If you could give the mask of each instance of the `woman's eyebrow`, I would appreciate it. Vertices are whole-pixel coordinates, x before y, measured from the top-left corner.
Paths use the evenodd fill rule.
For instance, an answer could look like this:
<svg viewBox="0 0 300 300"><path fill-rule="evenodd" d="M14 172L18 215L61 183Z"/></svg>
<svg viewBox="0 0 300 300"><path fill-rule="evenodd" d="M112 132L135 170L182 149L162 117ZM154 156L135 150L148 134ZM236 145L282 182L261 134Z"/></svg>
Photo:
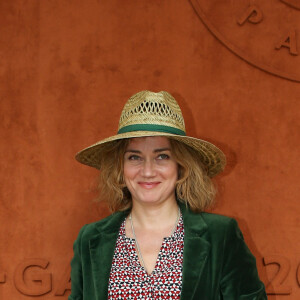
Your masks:
<svg viewBox="0 0 300 300"><path fill-rule="evenodd" d="M141 153L141 151L137 150L129 149L125 151L125 153L130 152L137 153Z"/></svg>
<svg viewBox="0 0 300 300"><path fill-rule="evenodd" d="M153 150L154 153L166 151L171 151L171 149L169 148L161 148ZM132 149L129 149L125 151L125 153L129 152L136 153L142 153L141 151Z"/></svg>
<svg viewBox="0 0 300 300"><path fill-rule="evenodd" d="M166 151L171 151L171 149L169 148L159 148L161 149L156 149L153 151L154 153Z"/></svg>

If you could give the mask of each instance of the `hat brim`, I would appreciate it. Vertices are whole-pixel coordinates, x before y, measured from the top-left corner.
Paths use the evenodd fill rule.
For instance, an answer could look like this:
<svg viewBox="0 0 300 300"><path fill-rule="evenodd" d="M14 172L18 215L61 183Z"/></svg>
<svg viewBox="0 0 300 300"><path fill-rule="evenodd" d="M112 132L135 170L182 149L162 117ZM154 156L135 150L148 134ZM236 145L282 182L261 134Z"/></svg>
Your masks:
<svg viewBox="0 0 300 300"><path fill-rule="evenodd" d="M204 140L199 139L192 137L173 134L163 132L143 131L135 131L131 132L121 133L104 139L88 147L77 153L75 157L77 161L81 163L95 168L101 170L100 159L104 145L111 142L123 139L127 139L140 137L159 136L163 136L179 141L196 150L199 154L201 158L202 162L207 168L209 177L213 177L219 173L223 170L226 164L226 158L224 153L217 147L213 144Z"/></svg>

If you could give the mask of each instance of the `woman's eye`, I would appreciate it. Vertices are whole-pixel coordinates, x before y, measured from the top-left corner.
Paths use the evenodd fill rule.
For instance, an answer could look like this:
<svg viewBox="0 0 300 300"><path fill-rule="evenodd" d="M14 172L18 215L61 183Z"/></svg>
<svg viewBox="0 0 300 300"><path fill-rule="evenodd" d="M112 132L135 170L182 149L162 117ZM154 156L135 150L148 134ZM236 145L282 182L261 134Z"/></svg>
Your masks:
<svg viewBox="0 0 300 300"><path fill-rule="evenodd" d="M165 154L160 154L158 157L158 159L162 160L169 159L169 155Z"/></svg>
<svg viewBox="0 0 300 300"><path fill-rule="evenodd" d="M127 158L130 160L139 160L140 158L140 156L136 155L131 155Z"/></svg>

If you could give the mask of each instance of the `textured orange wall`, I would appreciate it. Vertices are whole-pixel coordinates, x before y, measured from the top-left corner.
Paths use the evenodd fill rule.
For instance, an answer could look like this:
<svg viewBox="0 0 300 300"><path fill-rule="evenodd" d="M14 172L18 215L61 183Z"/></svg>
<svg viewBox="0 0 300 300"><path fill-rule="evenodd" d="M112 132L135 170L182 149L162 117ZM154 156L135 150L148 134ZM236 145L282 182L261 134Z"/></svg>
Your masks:
<svg viewBox="0 0 300 300"><path fill-rule="evenodd" d="M69 284L69 261L72 255L72 245L80 227L108 214L107 209L92 202L97 171L78 164L73 158L76 152L100 139L115 133L121 109L127 98L140 90L149 89L155 91L166 90L173 94L182 107L189 134L204 138L217 144L228 156L228 166L225 172L216 179L219 189L217 212L237 218L250 248L256 256L260 275L265 284L271 281L268 290L271 299L300 299L300 213L299 202L300 86L300 3L296 0L253 1L249 8L249 1L159 0L100 0L29 0L1 0L0 5L0 139L1 168L0 203L0 299L67 299Z"/></svg>

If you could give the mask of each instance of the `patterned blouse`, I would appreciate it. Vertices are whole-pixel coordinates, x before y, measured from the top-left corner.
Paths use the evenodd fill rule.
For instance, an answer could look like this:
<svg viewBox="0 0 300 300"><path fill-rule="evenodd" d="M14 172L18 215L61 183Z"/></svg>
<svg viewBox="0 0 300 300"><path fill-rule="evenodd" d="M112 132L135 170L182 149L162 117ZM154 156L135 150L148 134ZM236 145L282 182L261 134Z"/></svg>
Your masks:
<svg viewBox="0 0 300 300"><path fill-rule="evenodd" d="M108 299L143 299L147 300L158 299L162 299L179 300L182 287L182 268L183 260L184 230L182 216L181 215L176 229L172 235L163 239L162 245L157 259L155 267L152 273L149 275L141 265L138 258L134 239L125 236L125 220L122 224L120 228L115 250L110 274L108 292Z"/></svg>

